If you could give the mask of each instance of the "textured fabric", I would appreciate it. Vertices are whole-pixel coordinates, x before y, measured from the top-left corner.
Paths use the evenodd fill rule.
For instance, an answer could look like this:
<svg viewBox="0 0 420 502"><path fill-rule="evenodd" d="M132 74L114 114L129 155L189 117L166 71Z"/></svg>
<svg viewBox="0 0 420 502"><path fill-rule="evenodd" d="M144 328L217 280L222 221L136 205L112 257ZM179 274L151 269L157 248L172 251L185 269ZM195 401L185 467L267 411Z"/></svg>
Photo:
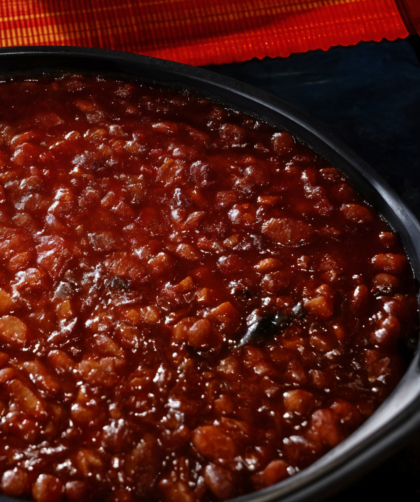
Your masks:
<svg viewBox="0 0 420 502"><path fill-rule="evenodd" d="M397 0L397 5L399 8L401 16L406 26L411 34L420 34L420 0Z"/></svg>
<svg viewBox="0 0 420 502"><path fill-rule="evenodd" d="M142 0L138 1L118 0L2 0L0 7L0 45L4 47L23 45L69 45L99 47L140 53L196 65L228 63L256 58L287 56L292 53L303 52L313 49L326 49L336 45L352 45L362 41L379 41L384 38L391 40L407 37L408 33L398 2L420 4L420 0Z"/></svg>

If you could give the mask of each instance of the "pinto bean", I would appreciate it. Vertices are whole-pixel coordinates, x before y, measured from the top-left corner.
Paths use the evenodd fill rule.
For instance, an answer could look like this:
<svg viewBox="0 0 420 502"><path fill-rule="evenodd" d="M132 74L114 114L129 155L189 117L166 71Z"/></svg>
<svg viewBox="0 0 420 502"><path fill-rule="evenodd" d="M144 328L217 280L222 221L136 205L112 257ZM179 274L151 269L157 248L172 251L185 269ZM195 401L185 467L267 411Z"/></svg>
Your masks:
<svg viewBox="0 0 420 502"><path fill-rule="evenodd" d="M83 500L88 502L91 499L90 494L89 486L87 482L78 480L73 481L66 482L65 489L65 494L67 502L79 502Z"/></svg>
<svg viewBox="0 0 420 502"><path fill-rule="evenodd" d="M36 502L58 502L62 500L63 496L63 486L61 482L57 477L51 475L45 474L41 474L37 479L33 486L32 494Z"/></svg>
<svg viewBox="0 0 420 502"><path fill-rule="evenodd" d="M230 471L214 464L208 464L204 470L204 478L207 485L214 495L221 500L232 498L239 492L236 476Z"/></svg>
<svg viewBox="0 0 420 502"><path fill-rule="evenodd" d="M6 495L14 497L18 497L22 496L26 494L28 490L28 482L29 482L27 473L24 470L17 468L5 471L2 476L1 481L1 489Z"/></svg>
<svg viewBox="0 0 420 502"><path fill-rule="evenodd" d="M391 274L399 274L403 272L406 268L408 264L408 260L405 256L397 254L388 253L386 254L379 254L372 258L372 264L378 269Z"/></svg>
<svg viewBox="0 0 420 502"><path fill-rule="evenodd" d="M289 476L288 475L287 468L289 467L287 463L283 460L272 460L264 470L253 475L251 479L255 488L260 489L265 488L279 482Z"/></svg>
<svg viewBox="0 0 420 502"><path fill-rule="evenodd" d="M189 487L185 482L180 480L176 481L169 479L164 479L160 482L159 487L164 496L165 502L195 502L196 500L194 495L192 491Z"/></svg>
<svg viewBox="0 0 420 502"><path fill-rule="evenodd" d="M294 412L300 414L304 414L312 411L316 405L316 401L312 393L302 390L298 389L285 392L283 396L285 409L289 412Z"/></svg>
<svg viewBox="0 0 420 502"><path fill-rule="evenodd" d="M10 393L11 400L24 412L33 417L41 419L46 417L47 414L44 402L28 387L17 379L15 379L8 383L8 389Z"/></svg>
<svg viewBox="0 0 420 502"><path fill-rule="evenodd" d="M331 299L325 296L318 296L318 297L305 301L304 304L305 309L311 313L322 319L326 319L332 316L334 312L333 303Z"/></svg>
<svg viewBox="0 0 420 502"><path fill-rule="evenodd" d="M281 155L292 152L295 146L295 142L293 138L290 133L284 132L280 132L274 134L272 138L273 149L277 154Z"/></svg>
<svg viewBox="0 0 420 502"><path fill-rule="evenodd" d="M319 409L312 414L311 419L311 427L307 434L308 438L317 441L319 441L332 447L337 445L343 438L338 426L335 414L330 409Z"/></svg>
<svg viewBox="0 0 420 502"><path fill-rule="evenodd" d="M401 287L401 281L396 277L390 274L384 273L380 273L375 276L372 282L373 287L373 291L379 293L384 294L388 294L395 293L399 291Z"/></svg>
<svg viewBox="0 0 420 502"><path fill-rule="evenodd" d="M290 218L272 218L264 223L262 227L262 233L277 243L287 247L299 247L308 244L314 240L315 235L311 226L303 221Z"/></svg>
<svg viewBox="0 0 420 502"><path fill-rule="evenodd" d="M13 347L19 348L24 347L27 343L29 336L28 330L26 324L19 319L15 316L7 315L0 318L0 339L4 342L8 344Z"/></svg>
<svg viewBox="0 0 420 502"><path fill-rule="evenodd" d="M354 223L360 224L364 224L372 222L373 218L371 213L369 209L365 207L358 204L346 204L340 207L341 211L346 219Z"/></svg>
<svg viewBox="0 0 420 502"><path fill-rule="evenodd" d="M204 426L196 429L193 434L192 440L194 446L201 455L210 460L216 461L223 460L233 460L237 454L237 448L231 437L221 428L214 426Z"/></svg>
<svg viewBox="0 0 420 502"><path fill-rule="evenodd" d="M387 316L382 316L378 319L375 330L372 332L371 337L372 341L380 346L385 346L394 345L397 341L399 337L401 329L401 325L399 321L395 316L391 315Z"/></svg>

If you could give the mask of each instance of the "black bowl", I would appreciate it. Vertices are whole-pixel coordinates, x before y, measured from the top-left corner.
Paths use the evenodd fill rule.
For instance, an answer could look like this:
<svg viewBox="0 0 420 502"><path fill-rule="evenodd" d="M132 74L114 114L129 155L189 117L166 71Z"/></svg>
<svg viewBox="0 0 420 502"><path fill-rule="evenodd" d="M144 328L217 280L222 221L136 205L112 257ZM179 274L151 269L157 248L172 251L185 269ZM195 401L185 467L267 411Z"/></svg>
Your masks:
<svg viewBox="0 0 420 502"><path fill-rule="evenodd" d="M325 127L287 103L260 90L206 70L144 56L106 50L71 47L25 47L0 49L0 75L62 71L91 72L98 74L111 74L129 78L152 80L173 87L188 88L251 114L287 130L349 176L359 194L381 213L400 237L411 262L417 284L420 277L420 224L401 199L379 175ZM357 430L346 440L309 467L291 478L261 491L237 498L235 502L261 502L277 500L288 502L318 501L327 498L385 459L401 447L420 426L420 357L418 348L409 368L397 387L377 411ZM0 502L13 500L0 496Z"/></svg>

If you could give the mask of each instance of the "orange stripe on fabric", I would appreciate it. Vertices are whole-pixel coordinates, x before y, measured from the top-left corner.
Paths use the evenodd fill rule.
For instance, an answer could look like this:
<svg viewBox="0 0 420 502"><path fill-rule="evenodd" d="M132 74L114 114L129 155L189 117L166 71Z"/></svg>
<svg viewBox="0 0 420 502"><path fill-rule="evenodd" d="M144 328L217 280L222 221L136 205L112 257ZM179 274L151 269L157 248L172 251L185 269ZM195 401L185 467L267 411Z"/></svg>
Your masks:
<svg viewBox="0 0 420 502"><path fill-rule="evenodd" d="M337 0L307 1L301 4L298 0L294 0L280 4L276 1L276 5L268 5L264 7L252 5L250 2L244 4L246 10L238 12L237 7L233 1L231 5L227 4L218 5L214 4L211 8L214 12L203 14L202 8L192 10L188 9L188 14L178 14L176 21L167 17L167 8L172 4L187 3L182 0L166 0L163 2L146 2L136 8L143 10L148 6L154 5L155 11L159 9L158 5L163 5L166 9L157 17L153 11L152 15L153 19L148 16L147 22L152 22L156 27L160 24L178 26L183 23L188 24L195 22L204 22L221 20L225 21L227 17L234 18L237 20L257 16L270 15L274 16L299 10L309 10L329 5L339 5L358 3L363 3L367 0ZM101 7L86 9L79 9L76 11L52 11L47 13L29 14L21 14L11 17L2 17L1 21L20 21L24 19L32 20L48 17L60 17L74 13L79 15L88 14L97 14L103 12L127 9L135 6L132 4L125 4L108 7ZM118 24L118 16L112 20ZM67 21L63 21L62 24L67 24ZM200 15L195 14L199 11ZM236 14L233 16L232 11ZM181 12L185 12L184 8Z"/></svg>

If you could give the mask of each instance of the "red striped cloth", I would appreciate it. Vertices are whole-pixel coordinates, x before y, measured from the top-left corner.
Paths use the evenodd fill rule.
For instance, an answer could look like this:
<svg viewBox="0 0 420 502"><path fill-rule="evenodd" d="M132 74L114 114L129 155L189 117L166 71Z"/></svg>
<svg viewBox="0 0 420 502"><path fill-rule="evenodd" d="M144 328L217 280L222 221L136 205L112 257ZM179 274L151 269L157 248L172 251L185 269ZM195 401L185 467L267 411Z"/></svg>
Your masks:
<svg viewBox="0 0 420 502"><path fill-rule="evenodd" d="M66 45L99 47L140 53L195 65L218 64L257 58L283 56L315 49L326 49L336 45L352 45L362 41L405 38L420 19L420 0L136 0L2 0L0 7L0 43L2 47L24 45Z"/></svg>

